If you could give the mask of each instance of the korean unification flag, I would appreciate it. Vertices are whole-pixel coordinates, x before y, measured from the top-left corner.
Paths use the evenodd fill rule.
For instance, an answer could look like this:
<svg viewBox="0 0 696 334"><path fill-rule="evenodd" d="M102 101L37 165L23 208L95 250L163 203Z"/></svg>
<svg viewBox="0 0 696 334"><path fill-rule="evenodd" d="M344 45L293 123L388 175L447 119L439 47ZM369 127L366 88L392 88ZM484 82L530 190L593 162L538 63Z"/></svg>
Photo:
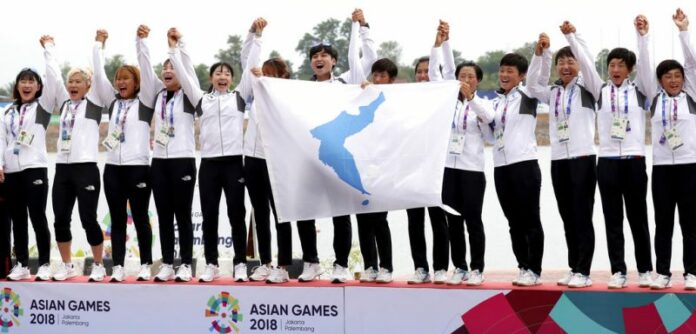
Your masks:
<svg viewBox="0 0 696 334"><path fill-rule="evenodd" d="M361 213L376 212L442 205L441 194L443 175L451 127L460 83L453 81L412 84L370 85L364 89L356 85L333 84L269 78L261 78L254 82L255 107L267 160L268 170L279 221L294 221Z"/></svg>

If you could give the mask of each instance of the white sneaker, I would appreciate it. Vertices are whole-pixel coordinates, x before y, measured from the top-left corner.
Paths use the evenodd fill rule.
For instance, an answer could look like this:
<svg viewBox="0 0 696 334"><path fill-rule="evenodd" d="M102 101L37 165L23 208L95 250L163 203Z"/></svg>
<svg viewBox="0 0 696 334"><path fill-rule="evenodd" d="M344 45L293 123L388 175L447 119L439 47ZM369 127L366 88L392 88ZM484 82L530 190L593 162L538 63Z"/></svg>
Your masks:
<svg viewBox="0 0 696 334"><path fill-rule="evenodd" d="M363 271L361 275L360 282L367 282L365 283L373 282L377 279L378 273L373 267L369 267Z"/></svg>
<svg viewBox="0 0 696 334"><path fill-rule="evenodd" d="M639 273L639 287L646 288L651 286L653 282L651 277L651 273L649 272L645 272L643 273Z"/></svg>
<svg viewBox="0 0 696 334"><path fill-rule="evenodd" d="M178 282L187 282L191 281L192 277L192 270L190 265L188 264L181 264L178 268L177 273L176 271L175 281Z"/></svg>
<svg viewBox="0 0 696 334"><path fill-rule="evenodd" d="M627 280L626 275L621 273L622 272L618 272L614 274L613 274L610 279L608 283L608 288L611 289L616 289L623 288L627 287Z"/></svg>
<svg viewBox="0 0 696 334"><path fill-rule="evenodd" d="M268 265L262 265L260 266L255 268L250 278L253 281L263 281L267 280L267 279L270 274L272 270L272 267Z"/></svg>
<svg viewBox="0 0 696 334"><path fill-rule="evenodd" d="M112 273L110 281L113 282L123 282L125 279L125 271L122 265L117 265L112 267Z"/></svg>
<svg viewBox="0 0 696 334"><path fill-rule="evenodd" d="M430 283L430 276L428 272L423 268L417 268L414 273L408 281L408 284L415 284Z"/></svg>
<svg viewBox="0 0 696 334"><path fill-rule="evenodd" d="M571 288L583 288L592 286L592 281L589 275L585 275L580 273L575 273L572 277L570 281L568 282L567 286Z"/></svg>
<svg viewBox="0 0 696 334"><path fill-rule="evenodd" d="M696 276L692 274L688 274L685 276L685 280L684 285L685 290L696 290Z"/></svg>
<svg viewBox="0 0 696 334"><path fill-rule="evenodd" d="M149 264L141 264L139 272L137 276L137 281L149 281L151 278L152 274L151 265Z"/></svg>
<svg viewBox="0 0 696 334"><path fill-rule="evenodd" d="M571 281L575 274L571 270L564 275L564 277L558 280L557 283L558 286L568 286L569 282Z"/></svg>
<svg viewBox="0 0 696 334"><path fill-rule="evenodd" d="M241 262L234 266L234 281L237 282L245 282L249 281L248 275L247 272L247 268L246 263Z"/></svg>
<svg viewBox="0 0 696 334"><path fill-rule="evenodd" d="M160 267L158 274L156 275L154 280L157 282L164 282L172 280L175 278L175 273L173 267L173 265L169 264L162 264Z"/></svg>
<svg viewBox="0 0 696 334"><path fill-rule="evenodd" d="M671 277L666 275L658 274L656 278L652 283L650 286L651 289L656 290L666 289L671 287L672 285L671 281Z"/></svg>
<svg viewBox="0 0 696 334"><path fill-rule="evenodd" d="M90 282L99 282L103 281L106 275L106 271L104 266L100 263L101 264L93 264L91 273L88 280ZM55 275L54 278L55 280Z"/></svg>
<svg viewBox="0 0 696 334"><path fill-rule="evenodd" d="M334 269L331 276L331 282L334 283L344 283L348 280L350 279L350 274L347 268L337 264L334 264Z"/></svg>
<svg viewBox="0 0 696 334"><path fill-rule="evenodd" d="M278 268L273 268L266 281L266 283L270 284L274 284L287 283L289 280L289 275L286 269L285 269L281 267L276 267Z"/></svg>
<svg viewBox="0 0 696 334"><path fill-rule="evenodd" d="M57 271L54 273L53 278L54 281L63 281L77 276L78 275L72 263L61 263L58 267Z"/></svg>
<svg viewBox="0 0 696 334"><path fill-rule="evenodd" d="M522 279L518 281L518 286L530 287L533 286L541 285L541 281L540 276L530 270L527 270L525 274L523 275Z"/></svg>
<svg viewBox="0 0 696 334"><path fill-rule="evenodd" d="M16 264L11 270L7 277L8 280L12 281L27 280L31 278L30 272L28 267L22 265L22 263L18 262Z"/></svg>
<svg viewBox="0 0 696 334"><path fill-rule="evenodd" d="M375 281L378 283L389 283L393 281L392 274L392 272L385 268L380 268Z"/></svg>
<svg viewBox="0 0 696 334"><path fill-rule="evenodd" d="M39 267L36 275L35 278L36 281L46 281L51 279L52 275L50 264L47 263Z"/></svg>
<svg viewBox="0 0 696 334"><path fill-rule="evenodd" d="M298 278L298 282L310 282L316 279L320 279L320 276L323 272L319 263L311 263L305 262L302 274Z"/></svg>
<svg viewBox="0 0 696 334"><path fill-rule="evenodd" d="M478 286L482 284L484 282L485 278L482 272L481 272L477 269L472 271L471 272L470 270L468 279L466 283L469 286Z"/></svg>
<svg viewBox="0 0 696 334"><path fill-rule="evenodd" d="M526 270L524 269L519 269L518 275L512 280L512 284L516 286L519 285L519 282L524 279L525 273L526 275Z"/></svg>
<svg viewBox="0 0 696 334"><path fill-rule="evenodd" d="M220 278L220 271L218 266L214 264L210 263L208 264L207 264L199 278L199 282L211 282L216 279Z"/></svg>
<svg viewBox="0 0 696 334"><path fill-rule="evenodd" d="M451 277L447 282L448 285L459 285L468 280L469 276L468 272L467 271L460 268L455 268L455 269Z"/></svg>
<svg viewBox="0 0 696 334"><path fill-rule="evenodd" d="M447 271L445 270L438 270L434 272L433 279L433 283L436 284L443 284L447 282Z"/></svg>

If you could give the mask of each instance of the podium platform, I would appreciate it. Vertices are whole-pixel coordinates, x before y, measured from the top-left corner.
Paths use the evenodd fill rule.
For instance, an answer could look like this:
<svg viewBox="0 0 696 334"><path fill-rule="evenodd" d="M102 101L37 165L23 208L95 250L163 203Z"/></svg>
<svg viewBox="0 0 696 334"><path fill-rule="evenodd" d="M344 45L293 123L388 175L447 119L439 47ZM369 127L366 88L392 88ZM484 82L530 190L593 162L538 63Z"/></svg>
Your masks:
<svg viewBox="0 0 696 334"><path fill-rule="evenodd" d="M489 282L479 287L438 285L434 284L411 285L401 281L388 284L350 282L346 284L332 284L326 280L307 283L291 282L279 285L251 282L237 284L228 277L211 283L137 282L133 278L121 283L89 283L85 276L66 282L1 282L0 333L310 333L631 333L696 333L696 293L685 291L679 282L671 289L656 291L632 286L618 290L608 290L605 283L584 289L569 289L548 283L532 288L517 288L506 282Z"/></svg>

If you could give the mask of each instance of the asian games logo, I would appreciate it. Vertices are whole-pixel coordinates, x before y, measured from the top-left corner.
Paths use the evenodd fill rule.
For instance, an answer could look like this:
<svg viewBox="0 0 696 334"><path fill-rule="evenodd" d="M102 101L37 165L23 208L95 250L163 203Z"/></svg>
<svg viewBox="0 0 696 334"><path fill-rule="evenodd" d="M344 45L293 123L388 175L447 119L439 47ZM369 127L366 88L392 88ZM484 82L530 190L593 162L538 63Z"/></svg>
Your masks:
<svg viewBox="0 0 696 334"><path fill-rule="evenodd" d="M10 288L4 288L2 292L0 292L0 333L8 333L10 328L20 325L18 317L24 315L24 310L21 306L20 296Z"/></svg>
<svg viewBox="0 0 696 334"><path fill-rule="evenodd" d="M243 321L243 315L239 313L240 311L239 300L230 295L229 292L223 292L218 295L211 296L208 301L205 313L205 318L214 318L211 323L209 330L212 333L231 333L233 330L236 334L240 332L240 328L238 324Z"/></svg>

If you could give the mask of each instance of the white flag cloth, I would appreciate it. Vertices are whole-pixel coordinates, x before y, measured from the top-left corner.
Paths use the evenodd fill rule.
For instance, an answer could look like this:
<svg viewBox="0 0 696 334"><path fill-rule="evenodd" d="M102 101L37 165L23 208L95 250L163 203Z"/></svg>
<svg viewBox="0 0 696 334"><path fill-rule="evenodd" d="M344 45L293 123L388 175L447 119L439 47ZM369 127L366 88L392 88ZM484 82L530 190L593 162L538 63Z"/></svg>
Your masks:
<svg viewBox="0 0 696 334"><path fill-rule="evenodd" d="M346 85L268 78L262 78L254 82L255 104L274 198L279 220L284 222L363 213L442 205L441 192L445 161L459 86L457 81L410 84L370 85L365 90L356 85Z"/></svg>

